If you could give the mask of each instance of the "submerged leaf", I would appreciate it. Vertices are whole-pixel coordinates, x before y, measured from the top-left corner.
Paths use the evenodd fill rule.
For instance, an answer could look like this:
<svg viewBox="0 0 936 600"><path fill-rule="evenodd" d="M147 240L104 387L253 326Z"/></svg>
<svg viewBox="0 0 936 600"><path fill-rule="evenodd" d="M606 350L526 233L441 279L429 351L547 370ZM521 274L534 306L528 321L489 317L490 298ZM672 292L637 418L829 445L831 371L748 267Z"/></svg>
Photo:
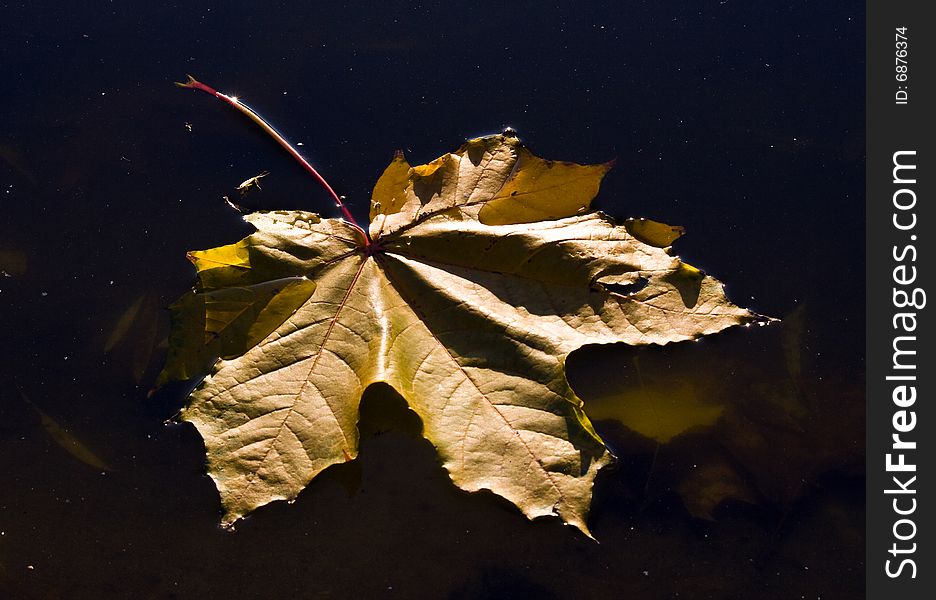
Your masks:
<svg viewBox="0 0 936 600"><path fill-rule="evenodd" d="M75 458L89 466L102 471L110 471L111 467L94 453L88 447L61 425L32 402L28 396L21 390L19 390L22 398L37 414L40 418L41 424L51 438L61 447Z"/></svg>
<svg viewBox="0 0 936 600"><path fill-rule="evenodd" d="M104 344L104 353L115 357L129 358L127 366L132 374L134 382L141 383L147 372L158 343L160 312L157 301L152 295L143 293L120 316Z"/></svg>
<svg viewBox="0 0 936 600"><path fill-rule="evenodd" d="M146 299L146 294L141 294L121 315L104 344L104 353L109 353L126 337L129 331Z"/></svg>
<svg viewBox="0 0 936 600"><path fill-rule="evenodd" d="M667 443L675 437L693 428L712 426L724 411L724 406L704 403L697 398L695 388L691 383L679 381L664 381L626 390L614 395L589 400L587 412L594 421L612 419L620 422L631 430L660 443Z"/></svg>
<svg viewBox="0 0 936 600"><path fill-rule="evenodd" d="M707 520L714 520L713 511L723 502L729 499L739 500L751 504L756 503L756 497L750 487L739 475L735 468L723 459L703 463L696 468L676 487L686 508L694 517Z"/></svg>
<svg viewBox="0 0 936 600"><path fill-rule="evenodd" d="M142 382L145 376L157 345L158 325L159 318L155 300L148 297L139 317L138 339L134 346L132 360L132 370L134 381L138 384Z"/></svg>
<svg viewBox="0 0 936 600"><path fill-rule="evenodd" d="M670 255L661 243L644 243L625 226L587 208L609 166L547 162L532 155L514 137L499 135L476 139L426 165L411 167L399 152L374 187L369 241L349 223L298 211L253 213L244 218L258 230L237 244L190 254L199 274L199 286L173 306L174 325L168 362L160 380L194 377L210 369L181 416L196 426L206 442L209 472L220 489L226 524L273 500L294 498L315 475L330 465L354 459L358 451L358 409L362 392L373 383L390 384L422 419L424 436L435 446L454 483L468 491L487 489L510 500L530 518L554 514L587 533L586 518L594 476L611 458L565 378L565 357L584 344L658 344L693 339L757 317L727 301L720 283Z"/></svg>

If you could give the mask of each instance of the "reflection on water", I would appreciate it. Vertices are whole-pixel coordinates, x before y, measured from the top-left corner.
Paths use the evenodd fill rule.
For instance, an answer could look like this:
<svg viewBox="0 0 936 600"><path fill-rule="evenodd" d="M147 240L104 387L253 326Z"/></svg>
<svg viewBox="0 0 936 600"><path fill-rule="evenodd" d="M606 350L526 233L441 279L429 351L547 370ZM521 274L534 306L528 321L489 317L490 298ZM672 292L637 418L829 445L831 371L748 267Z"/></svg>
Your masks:
<svg viewBox="0 0 936 600"><path fill-rule="evenodd" d="M451 484L430 444L421 438L421 422L393 390L381 385L367 391L362 407L360 459L324 471L293 504L278 503L262 508L229 533L218 529L218 496L213 484L204 474L202 441L190 426L161 424L179 407L186 390L170 386L147 399L155 368L137 385L133 343L151 337L131 333L146 313L138 295L119 294L125 299L91 326L102 333L87 337L75 360L97 375L64 402L53 395L64 388L51 379L36 382L30 397L48 404L53 416L114 469L104 474L85 465L78 454L62 452L54 435L46 435L26 402L12 402L5 388L0 434L18 495L4 501L3 537L16 542L17 554L4 550L0 581L18 597L91 597L97 594L126 595L144 588L154 597L304 595L311 589L338 598L349 588L362 597L381 597L405 589L404 597L600 597L609 587L634 597L735 597L757 589L760 597L786 597L792 584L803 590L861 590L857 575L833 581L843 555L862 551L861 382L817 370L808 335L809 310L768 327L735 329L699 342L638 349L621 346L587 347L569 358L570 379L618 460L597 478L590 525L600 545L551 518L530 523L512 505L489 493L465 494Z"/></svg>
<svg viewBox="0 0 936 600"><path fill-rule="evenodd" d="M639 469L643 481L636 491L644 503L674 492L693 516L713 520L721 503L736 500L783 512L814 489L820 479L829 473L860 473L863 466L863 382L819 375L804 359L804 321L809 315L802 306L780 323L758 330L729 332L722 338L663 348L615 348L606 353L594 347L571 359L573 384L586 400L586 410L623 464L641 455L651 455L649 468ZM622 375L612 378L596 375L614 369Z"/></svg>
<svg viewBox="0 0 936 600"><path fill-rule="evenodd" d="M160 337L159 330L165 319L160 306L152 294L144 293L139 296L121 314L105 341L103 350L113 363L122 365L129 370L134 382L139 385L146 383L145 377L154 367L154 363L161 363L164 353L168 346L168 341L164 331ZM153 385L153 381L149 380L149 385ZM154 360L154 356L158 356L158 360Z"/></svg>
<svg viewBox="0 0 936 600"><path fill-rule="evenodd" d="M33 403L21 388L20 395L24 402L34 410L38 416L42 427L48 433L49 437L74 458L98 471L108 471L112 470L108 465L66 428L55 420Z"/></svg>

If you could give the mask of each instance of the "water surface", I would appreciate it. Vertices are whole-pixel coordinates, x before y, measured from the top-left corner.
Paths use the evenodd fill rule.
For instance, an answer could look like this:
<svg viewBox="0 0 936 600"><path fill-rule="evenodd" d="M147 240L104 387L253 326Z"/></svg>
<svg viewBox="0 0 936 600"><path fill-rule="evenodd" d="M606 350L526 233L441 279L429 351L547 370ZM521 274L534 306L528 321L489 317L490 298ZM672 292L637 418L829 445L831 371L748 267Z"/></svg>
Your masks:
<svg viewBox="0 0 936 600"><path fill-rule="evenodd" d="M176 7L103 2L69 10L52 3L4 7L0 80L7 82L0 119L0 236L3 354L0 399L0 594L16 598L194 597L561 598L853 598L863 594L864 103L863 4L782 2L754 6L732 2L602 3L563 7L520 2L504 6L282 3L274 7L197 1ZM657 349L585 348L569 360L570 380L585 401L594 400L597 427L621 459L598 478L590 523L599 545L552 518L530 523L512 506L490 494L464 494L451 484L413 418L387 390L371 390L365 400L360 460L323 473L294 503L266 506L229 533L218 528L219 505L198 434L189 425L165 425L184 402L183 386L172 386L148 398L167 325L163 309L193 283L185 251L235 242L249 230L221 199L243 180L268 169L263 188L243 201L252 209L306 209L333 216L327 196L261 132L219 103L170 85L186 73L247 100L306 152L363 221L373 183L398 147L417 165L457 147L467 138L513 126L537 155L585 163L618 159L595 204L615 217L643 216L687 227L675 252L724 281L734 302L786 320L783 326L730 331L699 343ZM658 422L695 407L703 423L661 441L625 425L617 396L661 408ZM104 472L62 448L16 387L111 469ZM139 304L123 335L104 353L122 315ZM707 492L729 497L714 508L699 500Z"/></svg>

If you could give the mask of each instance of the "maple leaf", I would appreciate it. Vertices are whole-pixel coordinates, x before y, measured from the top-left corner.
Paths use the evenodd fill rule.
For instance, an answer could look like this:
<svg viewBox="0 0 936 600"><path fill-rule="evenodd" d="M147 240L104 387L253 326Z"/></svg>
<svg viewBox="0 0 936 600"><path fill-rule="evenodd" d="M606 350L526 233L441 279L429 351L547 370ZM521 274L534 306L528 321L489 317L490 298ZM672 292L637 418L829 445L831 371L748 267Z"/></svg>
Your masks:
<svg viewBox="0 0 936 600"><path fill-rule="evenodd" d="M244 216L258 231L235 244L188 254L198 272L199 286L174 305L170 355L160 381L193 377L210 370L180 415L204 437L210 474L218 487L228 524L270 501L293 498L326 467L356 458L359 444L357 423L362 392L378 381L391 385L421 418L425 437L434 445L453 482L466 491L487 489L511 501L530 518L553 514L588 534L586 519L595 475L611 458L565 377L565 357L584 344L660 344L691 339L756 319L756 315L729 303L719 282L671 255L668 247L682 229L637 219L621 225L588 208L611 164L587 165L547 161L533 155L512 135L495 135L467 141L458 151L413 168L399 152L374 187L369 237L348 222L299 211L254 213Z"/></svg>

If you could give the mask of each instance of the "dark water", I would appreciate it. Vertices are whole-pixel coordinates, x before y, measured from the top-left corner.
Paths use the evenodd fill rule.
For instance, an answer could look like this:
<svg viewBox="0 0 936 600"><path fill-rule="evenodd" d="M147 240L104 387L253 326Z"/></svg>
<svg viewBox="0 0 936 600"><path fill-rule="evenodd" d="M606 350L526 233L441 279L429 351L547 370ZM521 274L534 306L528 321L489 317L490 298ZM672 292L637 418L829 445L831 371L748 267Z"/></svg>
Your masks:
<svg viewBox="0 0 936 600"><path fill-rule="evenodd" d="M0 239L3 354L0 404L0 596L20 598L371 597L402 598L854 598L863 595L864 311L864 6L860 2L593 2L577 6L432 4L188 3L175 7L96 1L74 10L41 3L3 4L0 43ZM229 533L218 528L218 496L203 467L203 442L189 425L163 425L185 401L181 385L147 396L161 359L165 306L189 287L194 276L184 252L234 242L248 229L220 199L243 179L267 169L271 174L246 205L330 212L327 196L254 127L216 101L171 86L186 73L247 100L302 148L363 219L372 184L398 147L417 165L457 147L465 139L511 125L539 156L583 162L618 161L603 186L597 205L616 217L642 216L687 226L676 252L724 281L731 299L769 316L793 316L779 326L731 331L703 342L637 352L625 347L587 348L569 358L570 379L620 460L597 481L590 525L599 545L553 519L531 522L493 494L464 494L451 484L412 418L392 395L372 389L364 403L360 460L325 472L294 503L266 506ZM650 424L668 423L698 404L716 416L661 443L628 427L616 398L634 391L654 407ZM17 389L111 468L105 473L62 449ZM122 314L140 301L126 334L105 350Z"/></svg>

